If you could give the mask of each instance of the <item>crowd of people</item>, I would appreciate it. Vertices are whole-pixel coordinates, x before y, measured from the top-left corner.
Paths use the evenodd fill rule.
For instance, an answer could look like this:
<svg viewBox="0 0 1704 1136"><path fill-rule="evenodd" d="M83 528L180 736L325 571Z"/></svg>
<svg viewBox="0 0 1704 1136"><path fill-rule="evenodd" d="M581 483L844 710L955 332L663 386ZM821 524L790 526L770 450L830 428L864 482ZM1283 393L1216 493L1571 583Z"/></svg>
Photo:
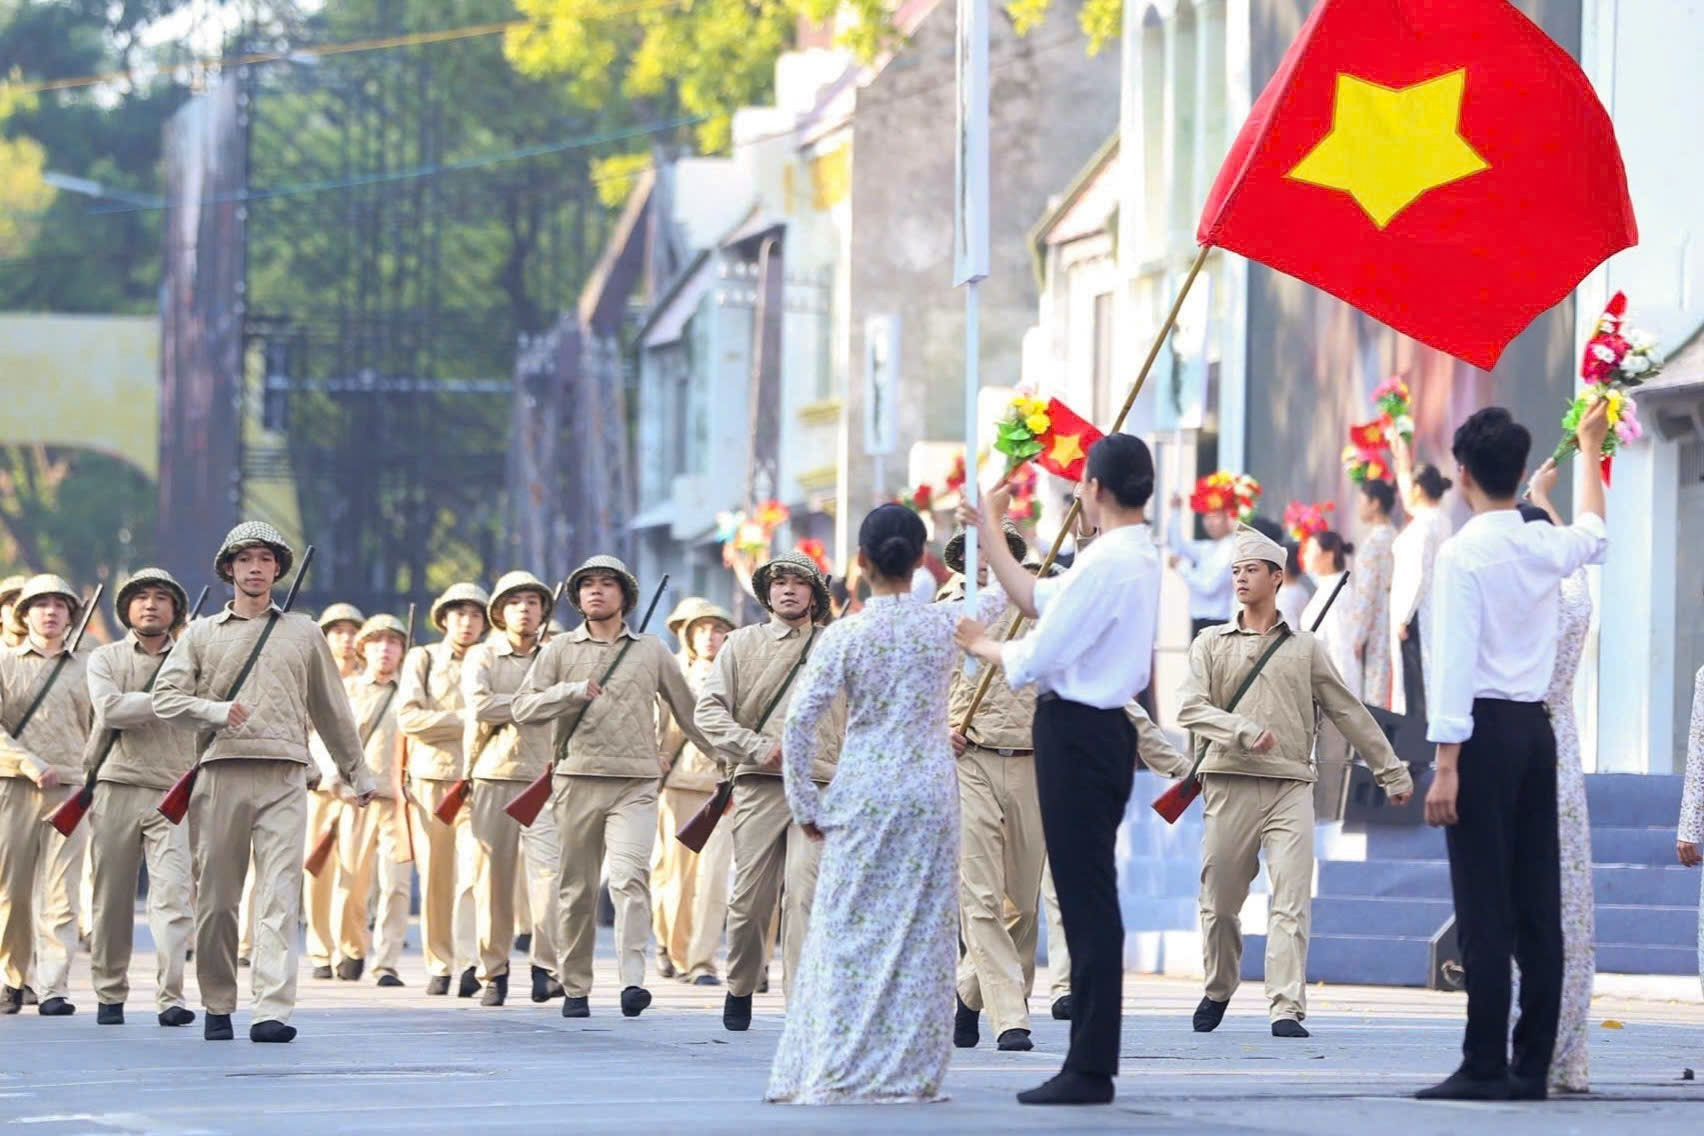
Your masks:
<svg viewBox="0 0 1704 1136"><path fill-rule="evenodd" d="M1137 437L1109 435L1089 451L1074 564L1049 573L1005 516L1004 490L958 518L981 534L976 577L966 577L963 531L944 550L953 578L932 598L916 594L927 537L917 514L889 504L863 518L856 557L869 598L839 619L829 581L809 555L787 551L755 567L748 584L766 619L746 627L705 599L686 599L665 620L676 651L634 621L642 588L620 559L592 556L556 590L527 571L448 587L429 609L438 642L412 646L403 620L333 604L313 619L277 605L296 553L270 525L239 524L213 558L233 598L214 614L190 621L186 591L163 570L136 572L115 597L124 639L88 652L69 647L84 602L66 580L42 575L0 586L9 646L0 658L0 1012L68 1016L86 852L91 970L98 1024L123 1024L138 878L145 864L161 1026L190 1024L183 974L191 947L208 1040L232 1039L240 970L252 972L251 1041L290 1042L302 935L313 979L407 986L399 964L417 869L426 995L506 1004L519 934L533 999L588 1018L601 881L612 903L621 1013L638 1018L651 1004L647 974L725 989L722 1028L742 1033L779 953L787 1015L766 1095L793 1103L938 1099L953 1047L977 1047L985 1014L999 1051L1031 1050L1030 1002L1044 905L1055 1017L1072 1023L1063 1071L1019 1100L1052 1105L1111 1101L1120 1057L1124 939L1114 850L1139 764L1199 788L1205 811L1201 900L1205 985L1191 1028L1216 1029L1241 978L1241 908L1264 852L1273 886L1265 984L1272 1036L1304 1038L1316 780L1351 747L1395 803L1416 787L1367 707L1424 715L1438 754L1424 808L1447 832L1469 1009L1462 1067L1423 1097L1525 1099L1586 1087L1584 1012L1592 975L1590 861L1570 692L1588 605L1580 570L1604 551L1604 492L1593 461L1573 525L1555 514L1550 462L1520 492L1531 436L1494 408L1464 422L1452 448L1470 519L1454 536L1439 506L1451 482L1398 450L1398 483L1362 486L1360 552L1333 531L1315 532L1297 549L1225 512L1207 517L1205 542L1172 533L1195 627L1177 717L1192 743L1180 753L1136 698L1150 687L1162 563L1150 526L1153 456ZM1696 863L1704 769L1691 771L1679 853ZM78 793L93 796L86 822L67 833L45 821ZM174 824L160 797L193 775L186 825ZM1509 1057L1510 958L1519 961L1521 1012ZM1598 453L1602 412L1581 422L1581 451ZM522 808L529 786L543 784L545 807ZM1399 491L1410 517L1400 534L1391 521ZM1302 599L1297 558L1316 588Z"/></svg>

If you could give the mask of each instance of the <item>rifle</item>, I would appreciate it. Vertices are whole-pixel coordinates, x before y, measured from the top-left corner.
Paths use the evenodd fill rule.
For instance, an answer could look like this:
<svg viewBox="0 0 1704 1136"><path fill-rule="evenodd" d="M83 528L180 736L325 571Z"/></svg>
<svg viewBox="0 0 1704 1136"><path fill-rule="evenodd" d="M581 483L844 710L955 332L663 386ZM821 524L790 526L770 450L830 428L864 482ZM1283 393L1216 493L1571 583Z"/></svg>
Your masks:
<svg viewBox="0 0 1704 1136"><path fill-rule="evenodd" d="M588 714L592 704L588 700L556 746L556 751L547 769L505 807L505 811L524 827L531 827L550 795L555 767L566 754L571 739ZM636 636L624 641L615 656L598 681L600 688L607 684L631 647L638 640ZM659 582L639 627L639 635L644 634L669 580L665 574Z"/></svg>
<svg viewBox="0 0 1704 1136"><path fill-rule="evenodd" d="M171 787L156 808L171 824L180 824L186 816L192 792L206 753L213 743L217 733L216 729L208 732L200 743L196 763ZM254 666L281 615L275 612L270 614L249 655L233 682L223 701L234 701ZM308 544L282 609L287 613L293 606L315 554L315 546Z"/></svg>
<svg viewBox="0 0 1704 1136"><path fill-rule="evenodd" d="M675 835L676 839L694 853L701 853L723 815L731 808L734 779L731 773L727 778L719 781L709 801L682 824ZM813 646L817 630L813 628L810 638L781 685L769 702L752 732L760 734L806 661Z"/></svg>
<svg viewBox="0 0 1704 1136"><path fill-rule="evenodd" d="M398 859L398 863L415 863L415 853L410 806L407 766L409 743L399 724L395 734L395 749L393 763L397 779L396 799L404 833L404 856ZM414 644L418 604L411 602L409 606L405 644L403 656L404 661ZM429 688L431 657L427 653L427 685ZM401 677L399 673L398 682L400 687Z"/></svg>
<svg viewBox="0 0 1704 1136"><path fill-rule="evenodd" d="M449 825L453 823L460 809L470 797L473 788L471 776L458 779L446 793L434 812L435 817L442 823ZM503 728L508 728L513 723L504 723L484 733L475 744L474 753L467 759L466 766L470 774L485 748ZM553 592L552 610L560 603L567 581L560 580ZM541 648L549 639L548 629L541 631L539 643Z"/></svg>
<svg viewBox="0 0 1704 1136"><path fill-rule="evenodd" d="M91 807L99 774L123 730L113 728L108 731L80 790L64 802L45 819L65 837L70 837ZM140 693L150 693L171 649L169 644L161 654L160 662L141 688ZM204 584L185 622L185 626L198 616L210 589Z"/></svg>
<svg viewBox="0 0 1704 1136"><path fill-rule="evenodd" d="M1184 779L1172 785L1152 802L1152 808L1169 823L1175 823L1202 791L1199 773L1207 752L1204 739L1193 766ZM1227 711L1233 710L1247 691L1266 662L1289 635L1282 636L1260 657L1226 706ZM1316 632L1349 578L1349 573L1345 570L1310 628L1310 633Z"/></svg>

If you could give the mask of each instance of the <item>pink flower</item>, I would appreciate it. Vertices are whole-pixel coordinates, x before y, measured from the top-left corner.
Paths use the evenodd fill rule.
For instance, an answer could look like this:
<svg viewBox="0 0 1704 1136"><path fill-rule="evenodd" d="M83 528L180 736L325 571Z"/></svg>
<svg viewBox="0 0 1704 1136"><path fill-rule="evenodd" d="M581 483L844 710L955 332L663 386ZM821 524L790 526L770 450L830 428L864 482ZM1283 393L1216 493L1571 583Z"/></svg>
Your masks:
<svg viewBox="0 0 1704 1136"><path fill-rule="evenodd" d="M1642 428L1637 418L1636 407L1633 400L1629 398L1624 403L1620 417L1615 427L1615 431L1620 444L1627 444L1637 440L1643 436Z"/></svg>

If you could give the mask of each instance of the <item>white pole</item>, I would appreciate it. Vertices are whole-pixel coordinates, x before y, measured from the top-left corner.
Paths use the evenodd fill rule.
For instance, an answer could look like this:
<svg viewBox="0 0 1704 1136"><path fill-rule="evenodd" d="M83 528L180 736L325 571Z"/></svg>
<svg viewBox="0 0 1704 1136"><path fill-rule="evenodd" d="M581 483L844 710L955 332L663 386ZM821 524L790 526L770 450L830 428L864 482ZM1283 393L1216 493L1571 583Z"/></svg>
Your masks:
<svg viewBox="0 0 1704 1136"><path fill-rule="evenodd" d="M966 462L966 475L961 492L965 505L975 509L979 502L977 450L978 441L979 347L979 280L972 279L965 286L965 359L964 422ZM978 589L978 573L979 531L974 525L967 528L965 543L965 595L967 612L974 610Z"/></svg>
<svg viewBox="0 0 1704 1136"><path fill-rule="evenodd" d="M989 0L957 0L957 151L955 157L955 249L954 284L965 286L965 384L964 391L965 483L961 491L964 502L974 509L978 504L978 415L980 330L979 283L990 270L989 115ZM978 592L978 530L973 526L966 531L964 567L966 611L974 610ZM974 662L967 660L966 673L974 673Z"/></svg>

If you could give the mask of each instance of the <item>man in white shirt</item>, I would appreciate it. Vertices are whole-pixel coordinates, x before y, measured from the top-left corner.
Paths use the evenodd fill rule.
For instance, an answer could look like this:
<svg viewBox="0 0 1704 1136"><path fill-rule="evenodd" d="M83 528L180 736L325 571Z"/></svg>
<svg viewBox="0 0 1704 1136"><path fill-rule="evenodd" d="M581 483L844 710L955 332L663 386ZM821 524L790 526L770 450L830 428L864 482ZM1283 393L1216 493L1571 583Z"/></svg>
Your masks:
<svg viewBox="0 0 1704 1136"><path fill-rule="evenodd" d="M1229 622L1234 616L1232 585L1233 532L1237 526L1234 510L1209 510L1200 514L1208 540L1194 540L1186 535L1183 520L1185 499L1179 494L1173 494L1168 538L1170 549L1169 563L1181 576L1187 588L1192 639L1206 629Z"/></svg>
<svg viewBox="0 0 1704 1136"><path fill-rule="evenodd" d="M1585 472L1577 521L1568 528L1525 524L1514 499L1530 450L1531 435L1501 408L1479 410L1456 431L1452 449L1460 469L1456 480L1475 515L1440 549L1435 566L1432 623L1428 738L1437 745L1436 772L1425 802L1428 823L1446 827L1457 929L1469 998L1461 1067L1442 1083L1415 1094L1422 1099L1544 1099L1556 1033L1563 974L1555 741L1543 701L1555 661L1560 581L1580 566L1601 559L1606 545L1604 490L1598 456L1608 426L1601 402L1583 418L1576 433ZM1521 968L1521 1009L1509 1060L1510 955Z"/></svg>
<svg viewBox="0 0 1704 1136"><path fill-rule="evenodd" d="M1003 668L1013 689L1035 684L1039 690L1033 725L1036 779L1044 833L1071 957L1072 1040L1062 1073L1017 1098L1027 1104L1110 1103L1120 1054L1123 930L1114 853L1117 833L1132 786L1136 736L1124 707L1149 683L1161 568L1145 516L1155 478L1148 446L1133 435L1113 434L1098 441L1089 452L1085 477L1076 490L1087 523L1101 533L1064 575L1040 581L1024 570L989 519L1004 516L1010 494L991 492L984 514L961 509L961 522L980 524L989 567L1014 605L1038 623L1030 636L998 643L974 620L961 621L957 641L971 656Z"/></svg>

